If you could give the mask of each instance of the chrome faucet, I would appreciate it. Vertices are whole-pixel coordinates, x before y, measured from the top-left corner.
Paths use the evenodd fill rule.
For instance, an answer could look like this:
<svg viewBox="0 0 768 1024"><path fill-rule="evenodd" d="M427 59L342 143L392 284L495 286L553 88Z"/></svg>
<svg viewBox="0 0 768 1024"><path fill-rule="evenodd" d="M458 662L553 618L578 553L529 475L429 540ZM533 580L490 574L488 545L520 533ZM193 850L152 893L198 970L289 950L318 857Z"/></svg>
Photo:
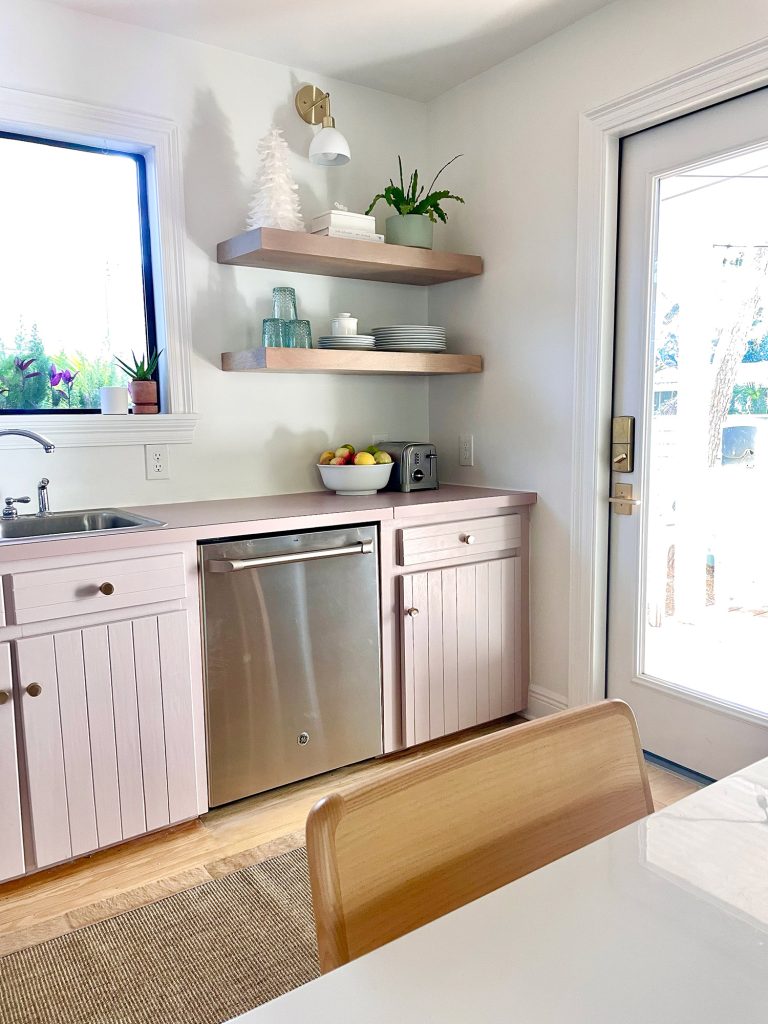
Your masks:
<svg viewBox="0 0 768 1024"><path fill-rule="evenodd" d="M0 437L7 436L20 436L28 438L36 442L42 446L46 453L52 453L55 449L55 445L47 438L33 431L20 428L9 428L7 429L0 429Z"/></svg>
<svg viewBox="0 0 768 1024"><path fill-rule="evenodd" d="M38 504L38 516L46 516L50 511L50 507L48 489L49 479L44 477L39 482L37 486Z"/></svg>
<svg viewBox="0 0 768 1024"><path fill-rule="evenodd" d="M55 445L47 438L33 431L21 428L0 429L0 437L7 436L18 436L25 437L36 442L42 446L46 453L52 453L55 449ZM6 498L2 514L2 519L15 519L18 515L18 511L15 507L16 503L29 503L30 499L27 495L20 498ZM46 515L49 511L49 504L47 486L49 482L47 478L43 478L38 485L38 500L39 508L38 515Z"/></svg>
<svg viewBox="0 0 768 1024"><path fill-rule="evenodd" d="M5 506L2 512L2 519L16 519L18 516L18 509L14 506L18 503L28 504L31 500L29 496L24 496L16 498L10 497L5 498Z"/></svg>

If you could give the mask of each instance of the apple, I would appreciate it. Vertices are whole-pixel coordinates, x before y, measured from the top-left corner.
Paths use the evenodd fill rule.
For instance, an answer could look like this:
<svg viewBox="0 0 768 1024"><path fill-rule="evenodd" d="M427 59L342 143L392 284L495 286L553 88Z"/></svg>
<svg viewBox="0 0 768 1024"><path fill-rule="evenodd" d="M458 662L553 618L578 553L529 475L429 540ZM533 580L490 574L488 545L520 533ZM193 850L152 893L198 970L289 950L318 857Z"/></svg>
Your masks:
<svg viewBox="0 0 768 1024"><path fill-rule="evenodd" d="M359 452L354 458L354 464L360 466L368 466L375 465L375 457L368 452Z"/></svg>
<svg viewBox="0 0 768 1024"><path fill-rule="evenodd" d="M342 447L348 449L353 456L355 453L355 447L350 444L346 443L341 446Z"/></svg>
<svg viewBox="0 0 768 1024"><path fill-rule="evenodd" d="M354 449L350 450L350 448L346 445L340 447L336 449L334 454L336 458L341 458L347 460L351 458L354 454Z"/></svg>
<svg viewBox="0 0 768 1024"><path fill-rule="evenodd" d="M377 451L374 457L375 464L388 464L392 463L392 458L387 452Z"/></svg>
<svg viewBox="0 0 768 1024"><path fill-rule="evenodd" d="M364 450L370 455L375 456L380 450L374 445L372 445Z"/></svg>
<svg viewBox="0 0 768 1024"><path fill-rule="evenodd" d="M335 457L330 461L329 465L339 466L348 465L348 460L344 457Z"/></svg>
<svg viewBox="0 0 768 1024"><path fill-rule="evenodd" d="M325 450L320 456L318 461L320 465L326 465L331 463L331 461L335 456L335 451Z"/></svg>

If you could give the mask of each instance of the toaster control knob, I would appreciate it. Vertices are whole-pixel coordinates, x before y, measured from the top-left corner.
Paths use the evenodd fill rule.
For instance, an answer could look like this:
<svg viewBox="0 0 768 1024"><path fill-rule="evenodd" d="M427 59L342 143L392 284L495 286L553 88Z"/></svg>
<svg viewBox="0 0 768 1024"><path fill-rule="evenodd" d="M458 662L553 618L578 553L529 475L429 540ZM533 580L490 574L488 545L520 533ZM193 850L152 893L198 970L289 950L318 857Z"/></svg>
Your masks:
<svg viewBox="0 0 768 1024"><path fill-rule="evenodd" d="M424 472L420 469L418 469L413 472L412 476L413 480L419 482L424 479Z"/></svg>

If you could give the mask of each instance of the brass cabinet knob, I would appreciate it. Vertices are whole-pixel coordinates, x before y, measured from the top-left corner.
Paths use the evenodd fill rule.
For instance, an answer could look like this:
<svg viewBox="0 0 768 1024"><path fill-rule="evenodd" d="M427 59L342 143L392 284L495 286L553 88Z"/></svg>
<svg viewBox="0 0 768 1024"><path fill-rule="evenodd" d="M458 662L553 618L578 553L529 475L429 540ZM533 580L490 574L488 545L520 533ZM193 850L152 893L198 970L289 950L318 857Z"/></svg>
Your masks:
<svg viewBox="0 0 768 1024"><path fill-rule="evenodd" d="M26 686L26 693L31 697L35 697L39 696L42 692L42 686L38 683L32 683Z"/></svg>
<svg viewBox="0 0 768 1024"><path fill-rule="evenodd" d="M11 698L10 692L6 691L0 691L0 706L1 706L9 702Z"/></svg>
<svg viewBox="0 0 768 1024"><path fill-rule="evenodd" d="M419 609L415 607L412 607L405 609L405 614L411 617L416 617L419 613Z"/></svg>
<svg viewBox="0 0 768 1024"><path fill-rule="evenodd" d="M461 537L462 542L467 543L465 544L471 545L476 543L476 537L471 534L466 534Z"/></svg>
<svg viewBox="0 0 768 1024"><path fill-rule="evenodd" d="M114 594L115 588L113 584L109 582L104 582L99 586L99 590L102 594L106 596L110 596Z"/></svg>

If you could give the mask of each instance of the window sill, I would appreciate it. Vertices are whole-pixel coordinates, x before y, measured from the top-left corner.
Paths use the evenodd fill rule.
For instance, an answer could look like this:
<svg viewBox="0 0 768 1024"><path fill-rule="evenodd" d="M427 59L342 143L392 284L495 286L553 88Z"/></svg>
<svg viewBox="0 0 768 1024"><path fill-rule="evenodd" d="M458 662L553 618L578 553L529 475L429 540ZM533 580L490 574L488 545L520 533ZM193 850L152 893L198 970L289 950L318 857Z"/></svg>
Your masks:
<svg viewBox="0 0 768 1024"><path fill-rule="evenodd" d="M164 414L140 416L129 415L107 416L99 414L49 415L43 414L0 416L0 429L21 428L35 431L48 437L56 446L61 448L139 445L150 443L181 444L191 443L198 418L196 414ZM1 449L26 448L33 444L27 438L10 436L0 438Z"/></svg>

